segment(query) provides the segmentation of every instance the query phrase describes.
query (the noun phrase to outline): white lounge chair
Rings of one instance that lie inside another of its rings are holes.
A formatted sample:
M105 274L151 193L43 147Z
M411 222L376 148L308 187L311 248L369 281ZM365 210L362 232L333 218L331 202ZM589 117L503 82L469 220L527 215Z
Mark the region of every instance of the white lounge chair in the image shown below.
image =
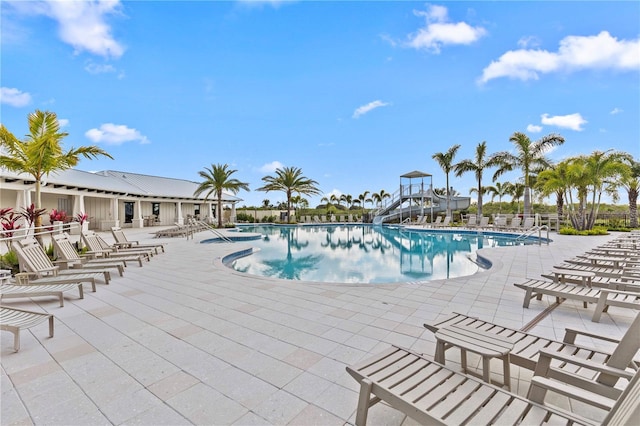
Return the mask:
M464 314L454 312L445 318L432 323L425 323L424 327L435 333L443 327L460 326L485 332L489 332L501 337L510 339L514 344L513 348L510 352L510 363L531 370L535 370L539 360L539 351L543 349L571 355L585 360L596 359L607 362L616 350L627 354L635 348L634 353L638 351L638 343L634 334L638 326L638 317L634 322L633 326L628 329L624 336L620 339L593 333L588 331L570 328L565 328L565 333L562 341L555 340L512 328L497 324ZM638 370L640 363L631 357L627 363L632 370ZM602 348L615 343L616 347L613 353ZM599 341L604 343L597 348L591 345L598 345ZM578 340L586 342L583 344Z
M64 283L62 284L24 284L18 285L8 284L0 285L0 300L10 298L26 298L52 296L58 297L59 301L60 307L64 307L64 302L63 293L67 291L78 290L80 299L84 299L83 287L82 283Z
M609 307L613 306L630 309L640 309L640 293L602 288L588 287L578 285L542 280L530 279L524 282L513 284L517 287L525 290L523 307L528 308L531 299L536 298L540 300L544 294L556 298L556 302L560 302L563 299L575 300L595 304L595 309L592 318L592 322L599 322L603 312L607 312Z
M347 372L359 382L360 390L355 422L357 426L364 426L367 421L369 407L383 401L423 425L454 425L467 424L471 425L534 424L558 424L573 425L577 424L606 425L615 424L622 419L632 419L639 409L637 375L620 395L602 423L588 419L552 406L540 404L475 378L450 369L408 349L393 346L383 352L347 368Z
M475 228L477 225L477 218L475 214L469 214L467 218L467 222L466 222L465 226L469 228Z
M12 248L20 262L21 269L25 272L19 274L21 279L27 279L30 285L43 284L88 283L92 285L92 291L96 292L96 280L102 278L109 285L110 275L108 270L94 271L89 272L85 271L64 270L60 270L59 266L53 264L42 247L37 243L26 242L23 240L12 242Z
M31 311L7 307L5 306L0 306L0 329L3 330L8 331L14 334L14 349L16 352L20 350L20 331L23 329L27 329L37 325L47 320L49 321L49 337L54 337L54 316L51 314Z
M165 251L164 244L140 244L139 241L133 240L128 240L123 230L119 227L112 227L111 232L116 242L115 245L120 248L145 249L149 249L154 250L155 254L158 254L160 249L163 253Z
M82 232L82 238L85 244L89 249L89 253L98 257L113 259L126 262L130 261L134 261L138 262L139 266L143 267L143 260L150 260L151 255L148 251L142 252L138 252L118 251L114 248L104 247L102 242L98 235L91 231L86 232Z
M56 263L65 265L65 268L99 270L103 271L106 269L117 269L120 276L123 276L125 266L124 262L108 259L92 259L85 256L81 257L69 239L66 233L52 235L52 241L57 258Z

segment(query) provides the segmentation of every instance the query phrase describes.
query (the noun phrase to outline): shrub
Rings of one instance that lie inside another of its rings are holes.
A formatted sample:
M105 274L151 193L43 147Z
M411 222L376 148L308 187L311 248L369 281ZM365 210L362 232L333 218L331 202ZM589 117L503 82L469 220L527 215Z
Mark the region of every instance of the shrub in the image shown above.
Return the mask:
M0 269L6 269L11 270L12 276L19 272L19 263L17 255L14 251L10 250L5 254L0 256Z
M605 227L595 227L590 230L585 230L579 231L572 227L565 227L560 229L559 234L564 235L579 235L583 236L598 235L607 235L608 231Z
M251 215L243 212L238 212L236 216L238 222L246 222L253 223L255 219L254 220L254 216Z

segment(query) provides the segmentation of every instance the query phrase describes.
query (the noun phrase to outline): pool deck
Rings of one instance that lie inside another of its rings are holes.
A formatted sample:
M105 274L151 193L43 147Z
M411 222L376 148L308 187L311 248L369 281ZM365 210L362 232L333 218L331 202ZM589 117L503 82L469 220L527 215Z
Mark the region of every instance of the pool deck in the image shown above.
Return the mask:
M436 339L422 325L456 311L518 329L530 322L554 301L549 298L532 301L530 309L522 308L524 293L512 283L549 271L553 265L614 238L617 234L593 237L551 235L552 244L483 249L480 253L494 264L491 269L466 277L421 283L363 285L306 283L246 276L222 266L221 257L250 247L251 242L199 244L214 234L199 232L192 241L184 238L151 239L154 229L124 229L130 240L166 243L166 251L141 267L130 264L122 277L114 276L110 285L99 284L96 294L86 287L84 301L69 293L61 309L55 298L9 299L2 304L55 314L55 337L49 339L46 322L21 333L21 350L14 354L12 333L1 332L1 424L8 425L198 424L203 425L341 425L354 423L359 387L344 368L395 343L433 356ZM615 337L621 336L632 321L634 312L612 307L599 323L591 322L592 309L567 300L540 321L530 332L562 340L565 327L580 328ZM412 425L417 423L382 403L370 409L369 424ZM525 396L532 372L512 367L512 390ZM573 407L597 418L599 413ZM497 375L502 369L497 362L492 365ZM114 241L109 233L101 233L107 241Z

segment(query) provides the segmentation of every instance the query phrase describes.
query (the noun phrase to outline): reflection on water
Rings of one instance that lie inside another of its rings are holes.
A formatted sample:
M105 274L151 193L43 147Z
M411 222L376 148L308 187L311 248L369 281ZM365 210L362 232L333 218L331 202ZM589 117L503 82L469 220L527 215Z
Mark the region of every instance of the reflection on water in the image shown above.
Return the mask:
M246 273L283 279L328 282L365 283L380 283L420 281L470 275L477 271L478 266L467 258L479 248L519 244L512 239L501 236L480 234L433 233L412 231L397 227L376 227L365 225L335 225L331 226L261 226L243 227L242 232L262 233L264 238L250 243L259 250L252 255L234 260L230 265L236 270Z

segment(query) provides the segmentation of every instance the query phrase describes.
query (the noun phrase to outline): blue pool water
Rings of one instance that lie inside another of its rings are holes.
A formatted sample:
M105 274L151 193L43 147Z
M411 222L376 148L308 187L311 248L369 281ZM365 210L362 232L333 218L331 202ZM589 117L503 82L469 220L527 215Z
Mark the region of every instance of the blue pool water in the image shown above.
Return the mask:
M366 283L387 283L424 281L470 275L475 273L479 268L478 264L471 260L470 255L480 248L525 244L514 237L502 234L455 231L418 231L390 226L350 225L306 226L242 226L239 231L263 234L263 239L251 241L251 245L258 250L247 256L234 257L226 263L237 271L255 275L284 279L323 282Z

